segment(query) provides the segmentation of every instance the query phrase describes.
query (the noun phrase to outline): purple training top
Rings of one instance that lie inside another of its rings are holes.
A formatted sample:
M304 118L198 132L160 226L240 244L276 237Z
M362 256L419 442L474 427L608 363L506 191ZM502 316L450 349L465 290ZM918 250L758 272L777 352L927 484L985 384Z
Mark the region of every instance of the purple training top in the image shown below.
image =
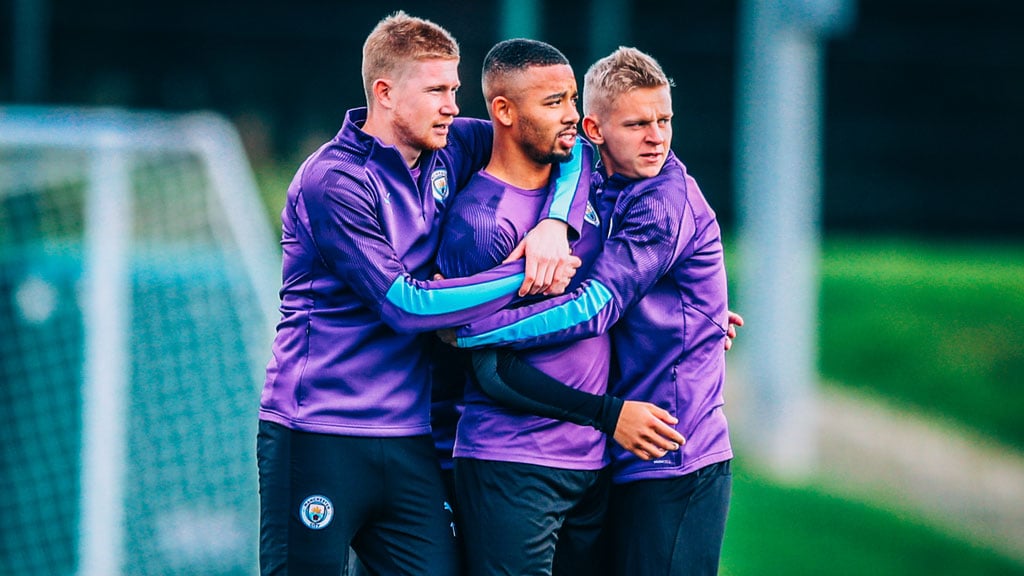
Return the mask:
M502 406L491 398L471 379L466 387L464 411L458 425L453 455L460 457L532 464L566 469L593 470L603 468L609 462L605 449L605 434L589 427L536 416ZM446 218L444 235L438 255L438 264L445 277L465 276L492 267L503 259L537 223L542 213L547 189L524 190L507 184L481 171L470 182L454 202ZM519 358L550 376L572 387L589 393L604 394L607 388L610 341L607 335L598 335L590 338L523 351ZM601 249L602 238L596 213L591 206L577 240L572 243L572 250L584 263L575 278L583 278ZM589 146L577 147L576 154L590 155ZM576 280L568 289L573 289L580 283Z
M480 319L511 302L523 278L521 261L467 278L427 282L433 271L442 214L452 195L484 164L490 153L492 133L488 122L456 118L445 149L422 154L416 179L397 150L362 131L366 109L350 110L339 133L304 162L290 185L282 218L283 277L279 323L260 403L260 418L297 430L355 436L396 437L430 433L430 364L423 333ZM582 221L582 202L573 203L577 182L555 182L548 215L570 222Z
M607 227L604 249L587 280L574 292L525 307L506 310L459 330L459 347L475 347L507 344L519 348L560 343L604 333L616 322L612 335L617 370L613 369L609 391L618 397L655 403L679 418L677 429L688 440L682 449L659 460L644 462L615 445L613 449L613 476L617 484L642 479L677 477L732 457L726 419L722 410L728 304L725 266L719 226L713 211L685 168L671 153L659 176L634 181L617 176L604 178L600 170L595 179L599 214Z

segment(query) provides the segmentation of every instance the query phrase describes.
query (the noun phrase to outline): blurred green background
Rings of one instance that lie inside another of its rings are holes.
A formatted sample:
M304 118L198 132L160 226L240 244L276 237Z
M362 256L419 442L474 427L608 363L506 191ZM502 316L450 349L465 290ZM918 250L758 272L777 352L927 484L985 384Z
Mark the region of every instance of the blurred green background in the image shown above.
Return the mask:
M823 387L863 394L908 415L929 419L956 436L967 435L1007 454L1020 455L1024 445L1024 211L1018 172L1024 161L1024 4L1005 0L861 0L849 31L824 43L824 137L821 217L824 235L821 269L818 367ZM400 8L448 27L462 44L462 114L482 116L478 69L484 53L507 29L506 3L296 1L287 3L222 1L14 0L0 11L0 103L78 104L181 111L207 108L224 114L238 126L255 169L269 219L277 229L285 188L300 160L339 129L344 110L362 104L358 54L365 35L381 16ZM839 489L827 474L787 483L756 467L740 445L722 569L727 575L910 574L1024 574L1024 566L983 544L952 533L925 513L913 513L884 487L855 494ZM675 81L675 149L697 178L730 235L735 236L733 154L738 1L578 1L517 3L535 17L522 25L566 52L580 76L589 63L619 44L634 45L655 55Z

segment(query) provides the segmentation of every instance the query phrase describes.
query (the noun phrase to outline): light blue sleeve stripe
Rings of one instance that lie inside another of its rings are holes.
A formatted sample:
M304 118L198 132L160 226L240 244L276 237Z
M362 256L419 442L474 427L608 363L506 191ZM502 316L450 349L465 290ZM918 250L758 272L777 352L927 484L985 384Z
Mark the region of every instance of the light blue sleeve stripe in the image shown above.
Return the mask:
M612 295L608 288L599 282L593 281L584 291L581 296L539 313L532 315L512 324L478 335L458 338L457 347L466 348L506 344L544 336L588 322L596 316L612 299Z
M583 146L582 142L577 141L571 159L559 165L559 174L556 178L554 188L554 197L547 217L564 221L568 220L570 210L577 190L583 167Z
M406 281L404 276L398 277L387 292L386 299L398 308L407 313L421 315L440 315L465 310L508 295L516 291L522 283L525 277L524 272L487 282L442 289L424 289Z

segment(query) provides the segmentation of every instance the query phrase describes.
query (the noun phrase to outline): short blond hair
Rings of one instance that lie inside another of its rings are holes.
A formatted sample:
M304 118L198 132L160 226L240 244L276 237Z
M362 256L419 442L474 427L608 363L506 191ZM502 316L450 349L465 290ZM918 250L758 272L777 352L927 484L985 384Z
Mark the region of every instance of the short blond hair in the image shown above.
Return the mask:
M653 88L674 85L672 79L668 78L659 64L654 58L636 48L628 47L619 47L616 51L594 63L585 74L584 82L583 107L585 115L600 115L606 113L611 105L619 96L638 88Z
M393 75L409 62L435 59L452 60L460 60L459 46L453 36L445 29L432 21L412 16L400 10L380 21L366 39L363 48L361 73L368 104L372 102L372 85L377 79Z

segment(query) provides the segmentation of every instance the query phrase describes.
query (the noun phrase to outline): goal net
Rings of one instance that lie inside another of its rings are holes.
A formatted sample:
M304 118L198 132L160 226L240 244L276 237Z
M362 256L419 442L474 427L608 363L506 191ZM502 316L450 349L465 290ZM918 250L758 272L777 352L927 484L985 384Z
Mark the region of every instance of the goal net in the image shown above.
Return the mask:
M236 132L223 118L210 114L171 115L99 109L0 107L0 575L159 575L253 574L257 563L258 521L255 438L259 390L277 313L279 255Z

